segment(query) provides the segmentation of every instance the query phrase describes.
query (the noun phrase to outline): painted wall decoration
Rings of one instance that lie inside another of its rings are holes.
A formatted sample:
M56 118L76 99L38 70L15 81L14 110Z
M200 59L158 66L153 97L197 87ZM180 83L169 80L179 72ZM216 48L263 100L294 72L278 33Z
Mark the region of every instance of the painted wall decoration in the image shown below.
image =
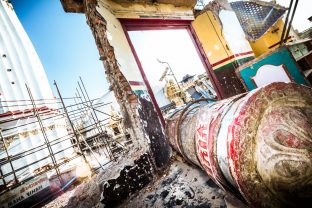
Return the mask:
M292 81L291 77L289 76L287 72L288 72L287 68L283 65L278 66L270 65L262 65L258 70L255 76L251 78L255 85L255 86L260 87L267 85L274 82L283 82L287 83Z
M0 199L1 207L4 208L14 207L15 206L21 202L40 192L44 190L50 186L50 183L46 175L41 175L27 182L21 186L14 189L2 195Z
M252 90L256 88L273 82L280 81L287 82L291 81L298 84L309 85L311 84L307 81L292 55L290 51L286 47L282 47L277 49L245 64L237 69L236 73L241 79L245 86L246 90Z

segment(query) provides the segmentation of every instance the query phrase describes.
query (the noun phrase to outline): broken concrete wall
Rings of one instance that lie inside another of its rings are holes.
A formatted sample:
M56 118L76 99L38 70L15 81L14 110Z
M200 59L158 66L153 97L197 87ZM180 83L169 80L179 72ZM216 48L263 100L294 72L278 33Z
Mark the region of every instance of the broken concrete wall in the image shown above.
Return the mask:
M112 206L116 205L129 196L144 187L168 162L170 158L171 150L165 138L164 131L154 107L149 98L144 85L142 86L145 93L141 94L136 94L132 88L129 81L142 82L142 78L120 23L118 19L108 10L101 4L94 0L84 0L84 9L87 18L87 22L91 29L100 55L100 59L103 63L110 88L114 93L119 104L121 112L124 118L124 125L131 135L134 143L134 148L130 151L133 154L125 156L133 162L121 161L110 168L110 172L114 173L97 184L102 192L103 202ZM122 187L122 193L118 188L111 190L110 187L118 187ZM134 182L130 187L129 181ZM141 181L139 184L134 181Z
M112 9L109 4L109 1L102 0L98 2L97 9L98 14L105 20L106 28L105 32L107 36L108 42L113 48L114 55L117 62L119 70L121 71L127 80L130 85L134 82L143 82L143 80L131 49L127 40L121 24L112 11Z
M154 157L157 168L161 168L168 160L170 153L170 149L165 139L164 133L154 106L150 101L149 97L137 64L128 42L121 24L118 18L132 18L153 17L157 18L162 17L169 17L173 19L192 19L193 15L191 7L183 6L178 7L172 4L149 4L128 2L118 3L108 0L91 1L97 6L92 11L85 6L86 15L88 19L88 23L93 31L106 72L109 81L122 108L121 109L124 115L126 126L129 125L138 140L139 146L149 147ZM94 23L91 23L90 16L94 16ZM114 79L116 74L121 78L118 80ZM117 87L123 82L124 88ZM131 107L127 106L130 102ZM132 120L127 118L135 118ZM138 87L137 83L141 85Z
M103 184L102 189L103 193L101 197L101 203L108 207L114 207L121 204L123 201L134 193L140 190L148 184L150 183L153 178L154 172L150 162L149 154L142 154L139 159L135 160L133 165L129 165L124 167L121 171L119 177L112 179L108 180Z
M153 1L152 2L148 1L121 1L103 0L99 0L99 12L104 8L107 10L117 18L121 18L134 19L143 18L166 19L184 19L184 20L188 19L193 20L194 18L192 7L189 3L184 3L184 5L165 3ZM193 1L188 1L191 2Z
M165 136L158 116L152 103L147 95L145 86L143 85L139 93L134 94L136 92L131 85L131 83L142 82L142 77L140 73L122 27L119 21L111 11L107 7L108 1L103 0L98 2L97 7L92 10L93 14L87 13L87 17L96 14L96 21L102 20L102 24L89 24L96 38L97 37L102 34L102 38L99 39L101 45L98 45L100 53L102 52L101 58L103 59L104 66L106 70L107 77L116 96L120 103L124 107L122 110L125 115L129 118L124 124L134 131L135 135L139 144L138 147L148 148L150 144L152 154L154 157L157 168L161 168L168 161L170 153L170 149L165 139ZM105 50L109 49L107 58L105 55ZM119 87L122 82L124 89ZM115 78L117 73L119 80ZM101 40L106 37L106 41ZM109 71L113 66L113 70ZM144 112L150 112L147 114ZM142 95L142 90L144 94Z
M140 131L140 124L141 123L137 122L138 117L136 111L138 101L137 97L133 92L128 82L121 71L117 60L115 56L114 48L111 45L108 40L107 25L106 21L96 10L96 1L87 0L85 3L86 4L85 8L86 12L87 22L91 29L93 34L100 54L100 58L103 62L107 79L110 85L110 88L114 93L124 118L126 128L131 131L133 138L140 138L144 137L143 132ZM136 146L143 148L148 146L145 141L135 139Z

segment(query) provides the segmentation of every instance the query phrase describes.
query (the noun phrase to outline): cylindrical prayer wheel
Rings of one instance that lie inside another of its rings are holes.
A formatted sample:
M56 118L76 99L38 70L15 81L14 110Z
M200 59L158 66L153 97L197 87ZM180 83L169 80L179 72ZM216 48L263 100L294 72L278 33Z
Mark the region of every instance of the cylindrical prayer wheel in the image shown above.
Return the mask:
M244 94L210 104L204 105L195 104L187 106L187 108L176 113L167 120L166 132L169 140L174 149L181 153L186 160L204 169L207 173L221 188L232 193L247 203L250 207L302 207L312 204L312 88L291 83L274 83Z

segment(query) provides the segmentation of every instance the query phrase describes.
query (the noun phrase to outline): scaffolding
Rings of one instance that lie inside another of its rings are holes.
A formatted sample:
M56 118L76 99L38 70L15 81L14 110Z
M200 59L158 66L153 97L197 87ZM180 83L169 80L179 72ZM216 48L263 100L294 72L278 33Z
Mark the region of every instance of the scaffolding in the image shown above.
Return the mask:
M34 99L31 90L28 85L25 86L29 95L29 100L22 100L1 101L0 107L19 107L26 110L16 116L11 112L12 115L5 119L0 119L0 196L20 186L37 177L48 173L51 177L57 179L61 187L68 186L69 180L64 180L62 175L66 169L66 165L74 166L79 165L79 161L84 161L94 173L101 169L104 170L111 162L116 160L126 153L126 146L119 141L114 141L107 128L108 121L121 118L114 118L107 112L100 110L102 107L111 104L111 102L105 102L98 99L90 99L82 79L79 79L75 97L63 98L56 82L53 82L59 97L52 100ZM29 148L20 152L11 151L14 140L14 136L8 136L8 132L16 132L20 135L26 135L27 139L31 138L31 135L40 135L42 142L37 145L33 145ZM58 128L57 123L61 119L62 128L66 128L66 134L59 137L51 136L51 130ZM131 144L129 135L124 135L125 144ZM30 133L20 132L21 128L29 130L29 126L36 127L31 129ZM58 107L52 109L45 106L50 104ZM38 159L38 155L42 155L45 151L47 154ZM24 165L20 166L22 160L27 160ZM36 160L29 160L26 158L36 158ZM104 115L99 118L98 114ZM65 155L63 158L59 155Z

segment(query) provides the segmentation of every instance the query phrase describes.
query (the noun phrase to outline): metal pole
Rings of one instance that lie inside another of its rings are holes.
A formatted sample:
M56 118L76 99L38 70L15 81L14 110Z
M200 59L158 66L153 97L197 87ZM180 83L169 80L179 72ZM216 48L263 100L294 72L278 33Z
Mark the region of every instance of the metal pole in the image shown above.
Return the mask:
M87 116L88 114L87 106L83 104L88 102L84 101L80 95L78 88L76 88L77 94L78 94L81 101L81 103L80 103L82 107L82 108L84 111L84 116Z
M57 84L55 80L54 79L54 84L56 88L58 95L61 101L62 107L63 105L64 113L65 113L71 128L76 139L76 141L78 144L79 149L82 155L84 160L89 166L90 168L90 165L85 156L82 150L78 135L77 134L74 128L74 126L71 120L67 111L67 109L63 100L59 89Z
M167 64L167 65L170 70L171 74L174 78L174 79L178 86L181 91L181 88L179 84L173 71L169 63L168 62L160 61L158 58L157 60L158 62L162 64Z
M3 182L4 187L6 187L6 184L5 177L3 177L3 173L1 167L0 169L0 175Z
M104 167L97 158L92 150L92 149L88 144L84 138L83 140L85 144L89 149L91 153L94 157L95 159L104 171L105 168ZM80 96L78 89L76 87L76 89L81 100L83 103L83 101ZM95 123L91 125L96 125L96 123ZM98 131L100 134L99 130ZM108 151L107 153L109 153ZM78 131L79 133L79 130Z
M0 137L3 143L3 146L7 156L7 158L9 162L14 176L15 182L17 185L18 181L14 168L12 163L11 158L8 152L4 138L2 134L2 129L0 129ZM3 181L5 185L5 180L3 177ZM1 170L1 174L2 176L2 172Z
M83 91L81 86L79 82L78 81L78 85L80 89L85 100L90 103L90 106L93 112L93 114L92 113L91 111L91 116L92 116L96 123L96 125L100 130L102 135L104 136L104 131L101 125L97 125L100 123L96 113L94 109L91 101L88 95L84 84L81 78L82 77L79 77L82 84L84 90L88 99L88 101L86 98ZM112 156L115 161L115 158L110 147L109 142L105 140L103 141L106 141L107 147L105 146L110 155L110 156L112 160ZM94 116L92 115L94 114Z
M290 32L290 30L292 26L292 22L294 18L294 16L296 12L297 7L299 0L296 0L292 14L291 19L290 19L288 27L284 41L284 43L286 43L288 38L288 36Z
M76 100L76 97L74 100L76 108L80 108L83 109L83 105L82 107L80 103L79 102L79 101ZM77 96L76 92L75 95L76 96ZM78 98L77 97L77 99L78 99ZM81 117L81 116L80 115L80 117Z
M167 65L170 70L171 74L169 75L172 75L182 95L182 91L183 92L181 87L178 81L177 80L175 75L169 63L167 62L161 61L158 59L157 59L159 63L163 64L167 64ZM182 99L185 104L186 102L186 101L183 97Z
M288 21L291 10L293 4L293 0L291 0L288 10L288 11L285 21L283 28L283 29L281 37L280 44L281 46L283 43L285 38L284 37L288 23Z
M88 108L92 110L91 115L91 116L94 121L98 131L102 137L105 135L104 131L101 126L98 118L96 113L95 112L96 109L94 108L90 99L87 92L82 80L81 77L79 77L84 88L85 92L84 94L83 89L81 86L79 82L78 83L79 88L85 101L87 104L90 103L90 105L87 105ZM103 142L107 145L104 145L104 146L106 150L109 155L110 159L114 159L115 161L115 158L109 145L109 142L104 139L103 138ZM107 114L108 115L110 116L111 115ZM86 97L85 95L86 92Z
M178 81L177 80L175 75L171 67L168 62L163 62L167 64L169 68L171 73L175 80L180 90L182 91L182 90Z
M49 156L51 157L54 167L55 170L59 180L62 185L63 183L63 181L61 177L60 176L60 171L59 171L57 163L53 153L53 151L51 147L42 122L40 115L38 113L35 102L32 95L31 91L27 84L25 84L27 90L32 103L33 109L34 114L37 118L40 128L42 134L48 149L50 155Z

